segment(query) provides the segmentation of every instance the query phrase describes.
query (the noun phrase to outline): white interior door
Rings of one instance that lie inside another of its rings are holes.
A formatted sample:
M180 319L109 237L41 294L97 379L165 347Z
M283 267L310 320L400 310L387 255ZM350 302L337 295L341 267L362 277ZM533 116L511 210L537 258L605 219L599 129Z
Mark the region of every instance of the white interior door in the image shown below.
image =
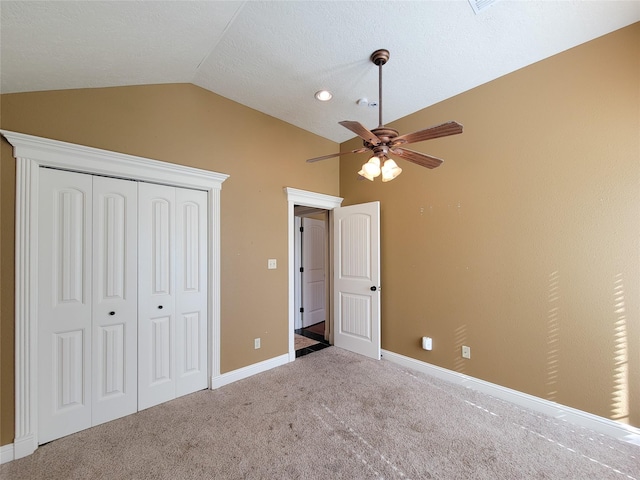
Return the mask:
M207 192L176 188L176 197L176 295L176 397L207 388L207 320L208 316L207 275L208 268L207 243Z
M139 253L138 300L139 305L138 320L138 409L141 410L175 398L176 386L175 363L175 308L176 304L175 283L175 188L160 185L140 183L138 192L139 204L139 222L138 237Z
M380 202L373 202L333 209L334 228L334 345L376 359L380 357Z
M324 220L310 218L302 218L302 265L303 269L302 276L302 328L325 321L326 317L325 286L325 237L326 233Z
M91 427L91 368L84 368L91 363L91 262L92 240L91 220L92 202L92 176L49 169L40 171L38 266L39 271L38 302L38 419L39 423L38 442L43 443Z
M92 326L93 347L92 362L92 426L133 413L137 411L137 263L137 182L97 176L93 179L93 277Z

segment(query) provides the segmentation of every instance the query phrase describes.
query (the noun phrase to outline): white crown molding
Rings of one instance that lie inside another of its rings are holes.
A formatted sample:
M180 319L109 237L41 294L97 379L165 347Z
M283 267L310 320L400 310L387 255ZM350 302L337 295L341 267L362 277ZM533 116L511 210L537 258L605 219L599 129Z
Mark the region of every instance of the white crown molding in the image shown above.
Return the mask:
M220 189L223 182L227 179L228 175L186 166L120 153L15 132L0 130L0 133L14 146L14 157L27 158L37 160L38 165L121 178L125 178L184 187L207 190L212 187Z
M314 192L297 189L290 187L285 187L284 190L287 196L287 200L295 206L296 205L331 210L341 205L343 198Z
M383 359L426 374L478 391L554 418L558 420L565 421L632 444L640 445L640 429L547 400L472 377L392 352L383 350L382 355Z
M13 457L17 459L32 454L38 448L38 383L37 312L38 290L38 193L40 167L48 167L202 190L208 193L209 223L208 227L209 285L209 336L208 341L210 377L217 377L220 373L220 192L222 184L229 175L63 142L0 129L1 134L12 144L16 165L15 327L15 436L13 446Z

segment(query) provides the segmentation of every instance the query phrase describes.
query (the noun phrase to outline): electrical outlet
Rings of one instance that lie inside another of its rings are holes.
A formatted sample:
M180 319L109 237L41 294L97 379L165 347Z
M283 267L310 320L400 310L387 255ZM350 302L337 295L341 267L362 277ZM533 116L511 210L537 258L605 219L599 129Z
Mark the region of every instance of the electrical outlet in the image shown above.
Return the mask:
M471 351L469 346L462 346L461 351L462 349L462 357L468 359L472 358L471 357Z
M261 340L260 338L256 338L255 340L254 338L254 349L260 349L261 347Z
M277 259L268 259L268 269L276 269L277 267Z

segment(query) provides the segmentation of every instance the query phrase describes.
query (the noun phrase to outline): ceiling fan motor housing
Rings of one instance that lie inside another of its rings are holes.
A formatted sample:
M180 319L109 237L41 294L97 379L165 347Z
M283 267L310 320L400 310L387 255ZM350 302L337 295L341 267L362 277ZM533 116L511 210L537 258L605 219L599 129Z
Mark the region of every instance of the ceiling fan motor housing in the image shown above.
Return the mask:
M398 136L398 131L394 129L387 127L379 127L370 131L381 141L378 145L383 145L388 146L390 142ZM365 140L364 139L363 145L369 149L373 150L377 145L371 143Z
M385 49L379 49L381 50L376 50L371 56L370 58L373 63L378 66L386 64L386 63L389 59L390 55L389 51Z

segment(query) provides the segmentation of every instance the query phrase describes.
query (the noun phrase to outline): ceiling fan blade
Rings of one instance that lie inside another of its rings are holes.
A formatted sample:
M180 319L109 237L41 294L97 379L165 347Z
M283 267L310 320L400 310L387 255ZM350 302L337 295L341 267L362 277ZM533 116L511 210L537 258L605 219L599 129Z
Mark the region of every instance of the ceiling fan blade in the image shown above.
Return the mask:
M342 121L338 123L343 126L362 138L369 143L376 146L381 144L381 140L373 133L357 121Z
M446 136L463 133L463 126L455 121L451 121L419 131L400 136L392 140L391 144L392 146L397 145L413 143Z
M398 148L394 148L390 149L391 153L408 161L424 167L432 169L439 166L444 162L440 158L428 155L418 152L406 149Z
M368 150L367 148L361 148L354 150L345 152L341 152L333 154L326 155L305 160L307 161L305 162L311 163L339 156L349 154L355 154L362 153Z

